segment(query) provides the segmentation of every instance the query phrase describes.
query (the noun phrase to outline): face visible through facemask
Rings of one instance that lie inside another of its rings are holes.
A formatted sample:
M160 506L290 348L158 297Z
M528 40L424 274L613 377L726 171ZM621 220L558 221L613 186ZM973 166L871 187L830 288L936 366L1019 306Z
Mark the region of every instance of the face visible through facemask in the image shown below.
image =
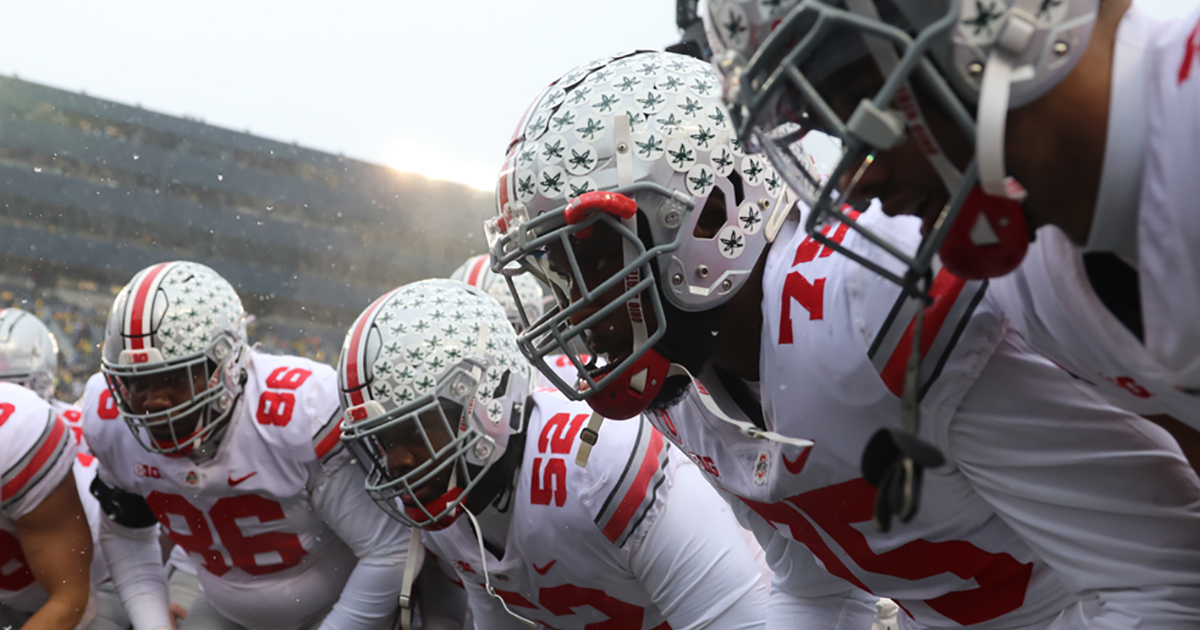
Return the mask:
M207 380L205 372L196 366L185 366L153 374L121 377L117 379L118 398L133 415L164 414L159 418L147 420L145 424L151 439L164 449L171 449L186 442L198 429L205 414L209 412L208 405L197 407L177 416L164 413L174 409L184 410L188 404L207 390Z
M441 409L429 409L416 416L380 431L375 437L376 445L386 465L387 476L393 480L406 480L409 491L402 493L397 497L407 510L420 512L422 508L444 495L449 489L454 463L442 466L454 456L446 447L454 440L454 432L447 420L461 418L462 409L459 405L446 401L441 401Z

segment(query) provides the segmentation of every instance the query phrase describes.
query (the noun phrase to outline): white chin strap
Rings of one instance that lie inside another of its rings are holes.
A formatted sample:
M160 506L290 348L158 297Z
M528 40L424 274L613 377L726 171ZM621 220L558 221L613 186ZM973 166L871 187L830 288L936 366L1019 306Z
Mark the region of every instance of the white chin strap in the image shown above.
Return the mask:
M480 553L481 560L485 582L485 590L492 597L499 601L505 612L527 627L536 628L538 624L510 610L507 604L502 597L498 595L490 583L490 574L488 569L486 560L487 552L485 548L481 529L476 518L471 511L464 506L463 511L469 518L475 531Z
M424 550L420 542L422 529L418 528L412 528L410 534L410 540L402 584L402 589L398 599L400 611L400 630L412 630L412 613L413 603L411 597L412 589L416 574L417 558L424 557Z
M773 431L763 430L751 423L734 419L723 412L704 386L682 366L672 363L668 372L668 376L685 376L690 379L702 403L708 412L718 419L737 428L739 432L748 437L755 439L761 439L802 448L807 448L813 446L813 441L785 436Z
M1019 58L1026 51L1038 29L1036 14L1040 0L1016 0L1008 12L986 62L982 78L976 120L976 154L980 188L989 195L1021 201L1026 193L1007 173L1005 162L1005 135L1012 83L1031 78L1031 70L1016 67Z
M593 412L586 427L580 435L581 442L575 461L577 466L585 468L592 449L598 438L598 432L605 418ZM633 309L626 307L626 312L629 317L633 334L632 350L639 348L649 338L645 322L645 311L639 294L628 301L633 304ZM623 153L618 152L615 158L618 178L618 186L623 187L631 185L635 182L633 156L632 150L627 150ZM614 117L614 138L617 146L633 147L631 122L628 115L623 114ZM638 256L635 244L627 239L622 239L623 265L627 268ZM643 392L648 376L648 368L630 377L630 386ZM621 220L623 225L637 236L638 232L636 212L631 218ZM632 272L635 284L640 280L638 270ZM634 308L641 316L640 320L632 315Z
M922 111L909 82L905 81L898 87L894 100L899 103L908 104L900 112L908 129L908 133L913 136L917 144L941 179L948 191L954 192L962 178L962 174L946 156L925 121ZM863 38L869 52L884 77L891 76L899 62L899 57L891 44L877 37L865 36ZM873 0L846 0L846 6L851 12L879 21L881 18Z

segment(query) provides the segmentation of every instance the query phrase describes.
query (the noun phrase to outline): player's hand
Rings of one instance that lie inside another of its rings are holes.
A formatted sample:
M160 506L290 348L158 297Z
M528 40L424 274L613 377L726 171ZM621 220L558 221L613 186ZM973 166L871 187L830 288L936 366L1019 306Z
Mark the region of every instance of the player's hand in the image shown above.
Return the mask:
M185 619L188 615L188 611L178 604L172 603L169 607L169 611L171 619L172 630L178 630L179 622Z

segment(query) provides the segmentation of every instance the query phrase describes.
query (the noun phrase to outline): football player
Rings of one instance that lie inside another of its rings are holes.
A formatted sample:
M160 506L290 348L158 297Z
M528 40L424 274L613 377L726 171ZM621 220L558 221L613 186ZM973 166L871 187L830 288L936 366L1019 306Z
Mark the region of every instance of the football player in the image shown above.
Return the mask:
M520 333L526 320L533 321L540 319L546 304L553 301L553 297L546 295L542 287L532 276L525 274L506 277L491 270L489 255L478 255L470 258L449 277L464 282L480 289L498 301L504 309L516 332ZM575 369L567 356L559 355L548 359L548 363L558 372L560 377L572 378ZM535 370L536 381L535 386L541 388L553 388L555 384ZM507 283L509 279L515 284L511 290ZM520 296L520 301L514 299L514 294ZM520 309L526 310L523 318Z
M72 433L79 447L77 457L73 465L73 476L92 536L92 562L90 570L94 600L90 602L96 613L88 626L93 630L123 630L129 626L129 620L109 578L107 565L97 543L100 514L99 504L89 491L90 484L95 477L98 466L95 459L87 450L83 437L81 408L54 398L57 379L58 345L55 336L36 316L21 309L9 308L0 310L0 380L24 386L49 403L59 418Z
M424 543L466 588L476 628L552 627L561 629L762 628L766 594L757 568L732 515L691 464L643 419L614 427L599 437L584 468L574 465L589 408L550 391L532 392L533 370L516 349L514 332L501 306L481 290L456 281L435 279L406 285L381 297L358 318L346 338L338 369L345 416L342 435L367 473L366 492L396 521L425 530Z
M893 598L917 627L1080 628L1187 627L1200 617L1200 482L1169 435L1151 423L1103 403L1089 388L1027 347L979 282L966 282L944 271L934 276L929 306L804 233L807 210L783 201L760 183L778 177L764 158L748 155L719 172L737 137L709 126L728 114L710 93L715 80L699 62L645 52L591 63L550 85L520 124L499 183L500 215L487 225L496 270L518 265L549 280L563 300L519 335L518 346L534 360L580 339L609 362L603 369L576 360L578 385L559 388L611 418L626 418L649 408L662 435L692 457L746 526L756 533L775 571L767 627L866 627L877 596ZM518 162L527 146L538 156L558 142L538 121L565 119L596 165L586 174L599 192L573 194L544 184L522 194L521 181L551 181L564 166ZM890 218L874 208L856 217L860 224L893 236L892 248L911 253L920 245L919 222L909 217ZM843 226L827 232L828 239L895 274L903 271L885 249ZM917 363L923 368L910 400L901 397ZM608 98L618 101L610 114L592 106ZM580 133L599 128L606 134L590 143Z
M993 1L877 0L752 2L719 0L709 3L709 31L741 138L759 145L798 191L804 179L793 144L811 129L839 138L843 154L813 205L807 228L820 241L830 240L818 232L832 218L854 225L840 205L879 198L885 213L920 216L926 238L917 255L896 251L902 264L898 271L875 268L904 283L932 272L936 252L950 270L964 278L996 277L1020 268L995 286L995 296L1032 347L1098 389L1115 403L1145 416L1163 414L1200 429L1200 245L1199 180L1191 175L1200 157L1200 12L1174 22L1158 22L1125 0L1001 0ZM1187 445L1200 437L1167 417L1158 418ZM867 230L865 234L877 241L887 236Z
M106 513L100 539L116 586L136 630L170 627L167 583L157 542L157 523L199 568L200 592L180 628L369 629L384 627L394 617L409 531L382 515L360 491L362 474L339 445L336 376L330 367L298 357L265 355L248 346L242 304L230 284L210 268L191 262L169 262L152 266L138 273L116 298L106 326L101 375L90 378L84 398L85 436L102 466L93 489Z
M47 402L29 389L9 382L0 382L0 525L0 627L22 627L29 630L68 630L89 620L89 566L92 560L92 540L86 516L75 485L72 467L76 460L76 443L69 428Z

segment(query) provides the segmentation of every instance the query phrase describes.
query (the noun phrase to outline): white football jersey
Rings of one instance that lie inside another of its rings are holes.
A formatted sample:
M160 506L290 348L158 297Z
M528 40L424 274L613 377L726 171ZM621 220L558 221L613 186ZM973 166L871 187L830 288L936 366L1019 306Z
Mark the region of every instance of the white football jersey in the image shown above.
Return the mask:
M340 451L340 422L335 373L329 366L301 358L253 353L247 367L248 379L230 417L228 429L215 456L198 464L186 457L169 457L144 450L119 414L101 374L90 378L83 401L87 442L101 464L100 476L107 484L144 497L163 529L199 569L200 583L214 609L243 627L291 629L311 622L317 613L337 602L357 561L355 554L331 528L314 505L312 491L326 464ZM368 526L383 521L374 538L382 540L403 528L380 515L368 501L369 513L355 518ZM397 543L406 545L407 530Z
M1195 478L1167 435L1145 421L1103 405L1089 389L1026 348L1007 325L1000 309L986 298L986 283L965 282L944 272L936 276L922 334L921 436L947 454L948 464L926 472L916 518L882 533L872 523L877 491L863 479L860 465L867 442L880 428L901 428L901 397L916 313L913 302L899 299L899 287L807 237L794 215L787 221L769 253L765 269L760 383L751 384L707 370L680 404L651 418L663 435L691 457L761 542L776 576L772 592L813 604L834 596L865 592L895 600L915 627L1082 628L1084 592L1104 586L1137 588L1147 580L1194 585L1200 577L1174 573L1178 556L1200 571L1200 537L1186 532L1197 519ZM750 438L705 409L704 395L732 418L748 422L756 400L766 429L815 442L807 448ZM858 221L912 249L919 241L918 224L909 217L890 219L874 208ZM1151 476L1159 465L1171 470L1182 487L1166 517L1150 499L1138 499L1163 479ZM1145 459L1162 458L1144 469L1122 469L1119 502L1111 478L1131 454L1113 450L1145 446ZM832 237L861 252L865 240L841 226ZM1159 544L1177 544L1186 539L1191 552L1156 553ZM1151 577L1141 565L1174 564ZM1131 523L1142 509L1148 518L1143 531ZM1074 535L1085 549L1057 539ZM1095 464L1081 474L1081 460Z
M1195 177L1200 160L1200 8L1188 18L1163 24L1149 34L1151 69L1147 93L1148 134L1138 222L1139 268L1146 346L1162 367L1169 382L1191 390L1195 407L1200 405L1200 288L1200 212L1196 212L1200 191L1200 178ZM1191 424L1200 429L1200 421Z
M78 452L73 467L74 477L81 502L88 520L93 542L93 560L90 568L91 582L98 585L109 578L108 566L98 542L99 527L102 511L98 501L90 492L90 486L97 473L99 466L98 462L87 447L83 432L82 409L78 406L52 398L50 405L74 436L78 445Z
M76 458L76 445L69 429L48 403L26 388L7 382L0 382L0 603L21 612L35 612L47 601L48 595L40 586L29 568L17 537L16 521L31 512L57 488L71 470Z
M1113 212L1131 217L1128 227L1114 220L1112 230L1137 232L1124 257L1136 265L1144 343L1103 304L1087 275L1079 249L1054 227L1041 228L1020 268L994 283L993 293L1020 332L1035 349L1102 392L1112 402L1141 415L1168 414L1200 430L1200 272L1200 212L1196 212L1200 181L1194 174L1200 161L1200 15L1169 23L1159 23L1134 7L1128 10L1117 33L1109 130L1101 203L1116 206ZM1114 202L1108 188L1118 191L1130 187L1130 198ZM1136 125L1145 125L1144 131L1130 132ZM1141 174L1140 200L1135 184Z
M585 404L569 401L554 391L534 394L535 407L530 418L522 465L519 471L502 559L488 552L486 565L492 586L512 611L551 629L645 630L670 628L669 615L677 629L703 627L736 605L759 620L730 620L728 627L760 627L765 593L758 572L730 511L698 477L693 467L676 453L644 419L604 423L585 469L574 464L579 434L591 412ZM462 515L447 529L424 533L427 548L466 586L476 629L521 628L484 589L484 567L477 538L468 518ZM692 475L693 489L702 491L697 508L680 504L677 522L665 523L671 530L652 535L663 519L670 494L681 492L682 477ZM694 553L704 555L713 570L693 572L667 550L653 546L662 538L691 541ZM704 528L691 528L698 518L704 520Z

